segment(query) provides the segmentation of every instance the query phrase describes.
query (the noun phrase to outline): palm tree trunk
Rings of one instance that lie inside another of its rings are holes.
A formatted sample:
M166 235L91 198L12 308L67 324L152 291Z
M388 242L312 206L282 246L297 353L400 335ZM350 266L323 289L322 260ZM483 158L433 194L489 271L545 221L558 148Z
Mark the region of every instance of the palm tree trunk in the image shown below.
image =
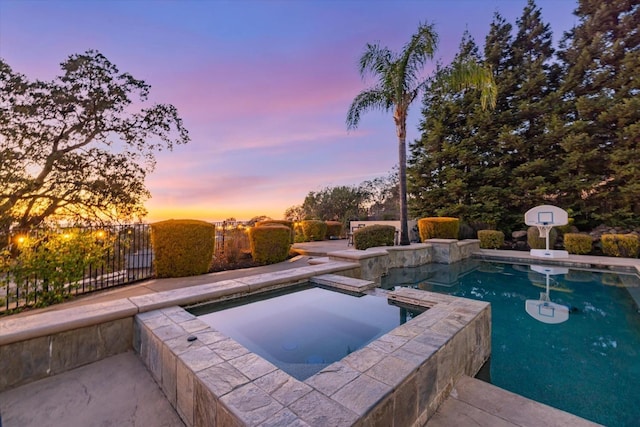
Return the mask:
M410 245L410 241L408 231L408 220L407 197L406 166L406 115L403 117L395 117L398 140L399 158L399 192L400 214L401 231L399 245Z

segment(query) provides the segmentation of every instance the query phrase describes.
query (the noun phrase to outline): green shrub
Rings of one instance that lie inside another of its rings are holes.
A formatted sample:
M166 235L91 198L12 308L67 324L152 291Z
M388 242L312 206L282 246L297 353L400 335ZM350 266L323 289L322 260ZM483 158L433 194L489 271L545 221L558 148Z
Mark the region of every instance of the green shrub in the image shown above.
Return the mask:
M255 226L261 226L282 225L287 226L290 230L291 235L290 239L290 243L294 243L295 237L294 221L284 220L264 220L266 221L262 221L256 222Z
M18 293L26 306L32 305L42 307L61 302L70 295L84 277L90 265L96 268L103 266L106 253L113 247L114 237L101 230L96 231L69 228L40 230L26 235L16 236L14 240L16 249L13 257L9 250L0 251L0 286L6 286L13 282L18 288ZM9 299L10 303L14 301L13 297Z
M602 246L602 250L605 255L610 256L630 258L637 258L640 252L640 238L634 234L603 234L601 238Z
M291 232L289 227L282 225L269 225L271 226L254 227L249 230L249 238L251 250L251 254L255 262L262 264L272 264L286 260L289 254L290 246L290 238Z
M336 221L326 221L327 229L325 239L329 239L332 237L341 237L343 233L343 226L342 222Z
M375 224L372 225L356 229L353 234L354 245L355 249L364 250L371 247L386 246L393 246L395 238L395 227L390 225L383 225Z
M592 249L593 240L588 234L570 233L565 233L563 238L564 246L565 250L571 254L575 254L582 255L591 253Z
M320 241L324 240L327 230L327 225L324 221L316 220L305 220L300 223L303 233L305 241Z
M544 237L540 237L539 229L535 226L530 226L527 231L527 240L528 244L531 249L546 249L546 241ZM557 232L555 228L552 228L549 233L549 248L552 250L557 239Z
M203 274L208 272L213 258L215 239L215 226L209 223L197 220L168 220L151 224L151 242L154 254L154 264L156 277L182 277Z
M453 239L458 239L459 233L459 227L460 221L458 218L442 217L429 217L427 218L422 218L417 221L421 242L434 238Z
M498 249L503 246L505 237L503 231L493 230L479 230L477 233L478 238L480 241L480 248L487 249Z

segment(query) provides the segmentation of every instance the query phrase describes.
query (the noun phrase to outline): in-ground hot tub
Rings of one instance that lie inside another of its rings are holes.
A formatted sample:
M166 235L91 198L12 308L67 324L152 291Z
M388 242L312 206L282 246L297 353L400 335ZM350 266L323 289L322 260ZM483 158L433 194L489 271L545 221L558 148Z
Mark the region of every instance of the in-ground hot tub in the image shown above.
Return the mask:
M302 381L287 373L256 353L182 308L177 306L143 313L136 316L134 346L158 383L187 425L293 425L305 423L312 426L391 425L421 425L432 415L461 375L475 375L490 356L490 309L487 303L411 289L400 289L385 294L388 300L412 306L422 307L425 311ZM311 282L356 291L370 289L370 282L333 275L312 277Z
M216 330L220 331L297 379L303 381L332 363L336 362L361 348L424 311L424 307L420 308L391 303L383 292L368 291L368 294L354 294L306 284L259 296L242 298L226 303L210 303L187 309Z

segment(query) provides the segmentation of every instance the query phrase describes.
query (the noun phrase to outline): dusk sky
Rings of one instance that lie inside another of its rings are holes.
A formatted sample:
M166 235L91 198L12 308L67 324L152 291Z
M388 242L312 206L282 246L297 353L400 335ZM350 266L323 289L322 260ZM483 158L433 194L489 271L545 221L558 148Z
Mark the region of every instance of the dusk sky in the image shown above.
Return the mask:
M367 112L356 131L347 131L345 121L347 110L354 97L373 82L361 81L356 64L367 43L377 42L399 51L421 22L434 23L441 40L436 58L447 65L456 53L465 28L469 30L481 49L495 11L515 26L527 0L372 0L257 1L177 0L0 0L0 56L16 71L32 79L50 80L60 73L59 64L70 55L92 49L100 51L123 72L127 72L151 85L151 101L176 105L193 141L158 155L156 169L146 180L153 197L147 203L149 221L173 218L220 220L230 217L249 219L260 214L282 219L286 207L303 203L306 194L329 186L352 185L389 174L397 162L397 141L391 113ZM578 0L538 0L545 22L550 22L556 47L563 33L578 23L572 14ZM410 111L407 142L417 139L421 105L418 99Z

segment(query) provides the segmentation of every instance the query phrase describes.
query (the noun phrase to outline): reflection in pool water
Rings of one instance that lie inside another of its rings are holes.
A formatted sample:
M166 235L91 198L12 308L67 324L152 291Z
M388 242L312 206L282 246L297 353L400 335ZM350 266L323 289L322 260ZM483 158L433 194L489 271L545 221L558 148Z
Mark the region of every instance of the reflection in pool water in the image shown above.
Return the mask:
M452 267L436 265L393 271L383 280L383 287L390 288L400 285L491 302L492 309L492 337L491 382L497 386L603 424L613 426L640 426L640 407L637 400L640 395L640 314L637 301L640 288L640 279L637 275L569 269L565 274L549 275L549 293L553 302L569 308L567 321L555 324L545 323L526 313L526 301L539 299L541 293L546 292L546 276L527 265L514 265L471 260Z

